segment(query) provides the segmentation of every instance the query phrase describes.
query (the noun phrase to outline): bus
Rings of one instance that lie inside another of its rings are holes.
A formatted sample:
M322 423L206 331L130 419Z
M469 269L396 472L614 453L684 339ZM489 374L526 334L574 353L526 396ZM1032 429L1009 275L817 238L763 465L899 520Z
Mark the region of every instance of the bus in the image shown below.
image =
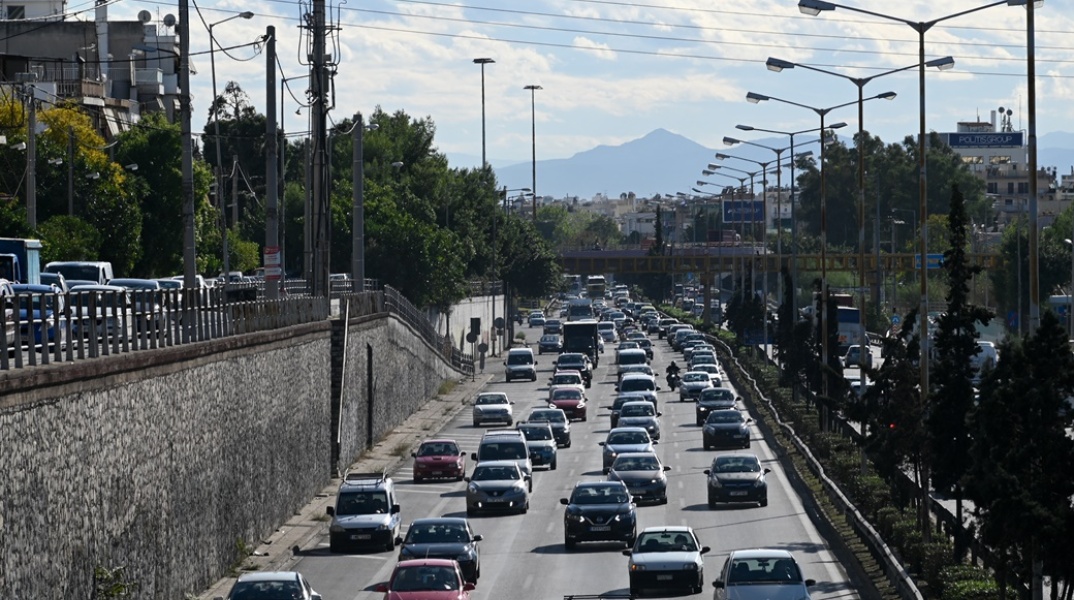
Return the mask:
M576 296L580 296L582 291L582 279L580 275L572 274L564 274L563 277L565 286L568 293Z
M860 321L861 315L860 309L841 305L837 307L837 329L840 349L843 351L851 345L868 344L861 339L861 325Z
M586 289L588 297L593 300L602 299L604 298L606 289L606 281L604 275L590 275L587 279Z

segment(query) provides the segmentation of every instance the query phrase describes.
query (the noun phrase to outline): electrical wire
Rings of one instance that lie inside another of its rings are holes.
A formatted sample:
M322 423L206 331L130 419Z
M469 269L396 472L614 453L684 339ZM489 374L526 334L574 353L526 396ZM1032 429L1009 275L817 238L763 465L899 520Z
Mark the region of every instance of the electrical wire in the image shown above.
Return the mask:
M248 62L260 54L260 49L259 42L254 43L258 50L253 56L243 59L232 55L224 47L217 43L210 25L206 20L200 8L195 0L190 0L198 16L209 35L210 39L210 53L217 47L227 56L234 61L239 62Z

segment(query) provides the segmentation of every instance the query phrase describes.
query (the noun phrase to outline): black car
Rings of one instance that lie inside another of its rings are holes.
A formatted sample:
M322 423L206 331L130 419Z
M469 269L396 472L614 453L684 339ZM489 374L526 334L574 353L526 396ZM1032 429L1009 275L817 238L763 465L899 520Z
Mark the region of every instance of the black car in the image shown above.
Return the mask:
M750 434L748 428L748 423L753 422L751 418L745 417L742 412L734 409L723 409L710 412L703 426L703 447L706 451L711 447L731 447L750 448Z
M538 343L538 353L542 354L546 352L553 353L559 353L562 347L562 342L560 336L557 334L546 334L541 337Z
M543 333L547 335L548 334L562 334L562 322L558 319L546 319L543 325Z
M644 339L635 339L641 349L643 349L646 353L647 356L651 361L654 357L654 353L653 348L652 341L646 338Z
M636 507L626 486L621 482L581 482L576 485L569 498L561 498L560 503L567 506L564 516L564 544L568 550L574 548L578 542L591 541L621 541L629 547L633 545L637 534L637 522Z
M710 468L703 471L708 477L707 487L708 491L707 497L709 507L714 508L717 502L757 502L762 507L768 504L765 476L772 470L760 467L760 461L756 455L748 454L728 454L715 457Z
M571 433L570 422L563 410L558 408L539 408L531 411L527 418L527 422L534 423L547 423L552 429L553 436L558 446L568 448L571 446Z
M585 387L589 388L592 384L592 369L590 360L584 353L572 352L567 352L559 355L554 364L556 370L575 370L580 372L585 382Z
M718 387L713 387L702 390L699 396L695 408L696 424L701 427L705 422L709 413L716 410L733 409L736 407L736 402L742 399L735 396L732 391L726 388Z
M608 481L619 481L625 484L637 502L645 501L660 504L667 504L668 500L667 491L667 477L664 472L671 470L671 466L663 466L655 452L629 452L619 454L612 464L608 474Z
M443 517L441 518L428 518L415 520L408 529L406 536L397 538L396 543L400 545L399 560L427 558L438 558L456 560L466 580L470 582L476 582L480 575L480 556L478 544L483 536L474 534L467 519Z

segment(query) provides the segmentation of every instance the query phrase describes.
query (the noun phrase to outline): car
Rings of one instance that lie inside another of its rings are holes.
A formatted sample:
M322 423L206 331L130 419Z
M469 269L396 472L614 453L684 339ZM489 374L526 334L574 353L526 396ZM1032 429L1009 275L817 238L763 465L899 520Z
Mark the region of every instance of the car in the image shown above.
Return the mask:
M564 545L567 550L574 549L579 542L602 541L621 541L628 547L633 545L637 535L637 515L636 506L628 489L624 483L619 481L588 481L577 483L568 498L561 498L560 503L566 506L564 514Z
M636 502L646 500L658 504L664 504L668 503L667 490L667 479L665 472L670 471L672 467L663 465L654 451L637 453L620 453L615 459L608 473L608 481L622 481L630 491Z
M629 593L632 597L639 596L644 589L655 589L684 588L695 594L704 588L704 556L711 548L701 545L693 529L687 526L662 526L645 528L638 536L632 549L622 551L628 558Z
M842 364L845 369L853 366L862 367L860 366L871 367L873 358L871 349L865 345L864 358L862 354L862 346L855 344L847 347L845 354L841 358Z
M476 583L480 576L480 553L478 543L483 539L481 535L474 533L467 519L456 517L419 518L410 524L404 537L400 537L395 541L400 548L399 561L428 558L453 560L457 562L465 581Z
M60 289L62 293L70 290L70 287L66 279L62 273L53 273L43 272L39 274L40 282L43 285L53 285Z
M477 588L474 582L465 581L459 565L456 561L450 559L430 558L423 558L398 562L394 567L389 582L376 585L375 591L384 593L384 600L470 600L469 592Z
M604 475L608 473L615 459L619 454L641 452L654 452L654 443L645 429L638 427L616 427L609 431L605 440L597 444L603 447L602 456L602 466Z
M618 379L617 383L620 382L623 376L629 373L639 373L655 378L655 372L650 365L645 364L643 365L627 365L621 366L618 370Z
M53 285L10 283L12 294L7 302L11 303L17 311L17 320L22 344L28 347L46 349L66 345L65 296L59 288Z
M554 365L557 370L571 370L578 371L582 376L585 383L585 387L591 387L592 383L592 363L589 357L585 353L577 352L568 352L559 355L556 359Z
M580 389L584 392L584 379L579 371L571 370L556 370L549 381L549 392L559 387L575 387Z
M263 571L241 573L227 595L226 600L275 600L281 598L297 600L321 600L322 596L314 590L304 576L297 572L291 571ZM213 600L225 600L224 598L218 597Z
M570 419L577 419L583 421L587 421L587 409L586 398L583 389L573 386L557 386L550 391L549 396L549 401L550 407L560 408Z
M696 367L707 364L716 365L718 366L718 361L714 353L708 352L695 351L688 362L688 368L692 370Z
M617 332L614 323L607 321L602 321L598 323L598 332L604 342L613 342L617 340Z
M711 363L713 364L698 364L692 367L690 370L695 371L700 371L708 373L714 386L718 386L722 385L724 374L718 364Z
M777 549L751 549L749 550L735 550L730 553L721 570L719 577L711 583L715 589L714 600L765 600L777 598L793 598L797 600L810 600L809 588L817 584L814 579L804 579L801 570L791 554L787 550Z
M551 427L547 422L521 422L516 425L516 429L523 433L529 450L531 463L535 466L544 466L551 470L556 470L558 463L557 450L558 446Z
M637 341L627 340L619 343L616 349L616 358L618 363L620 354L625 351L630 350L636 350L641 349Z
M653 348L652 341L647 338L643 338L641 339L635 340L641 349L645 351L648 359L651 360L654 358L654 352Z
M543 327L545 322L545 317L542 311L530 311L528 318L528 327Z
M704 422L702 433L703 450L707 450L711 447L733 447L750 448L750 434L748 428L748 423L753 422L751 418L745 417L742 412L734 409L712 410Z
M536 370L537 362L534 357L532 349L528 348L513 348L508 351L507 357L504 362L505 368L505 376L507 383L515 379L528 379L533 382L537 380Z
M623 403L619 409L614 427L618 426L625 427L640 427L645 429L653 440L660 440L661 430L659 419L662 415L651 402L644 400L634 400Z
M473 426L478 427L487 422L493 422L504 423L510 427L513 423L513 402L509 400L507 394L500 392L485 392L478 395L474 402L472 413Z
M620 392L651 391L659 391L660 387L656 383L655 377L639 373L632 373L630 374L624 374L616 387L616 391Z
M429 439L420 443L417 450L411 454L414 459L413 468L413 479L416 484L431 479L453 479L460 482L465 475L466 463L466 453L460 450L456 441L451 439Z
M517 463L511 460L491 460L478 463L471 475L464 480L468 483L466 490L466 516L474 516L480 512L499 511L506 511L524 514L528 511L531 476L524 473Z
M546 319L543 325L543 334L562 334L562 322L558 319Z
M485 432L479 442L477 451L471 454L471 459L477 463L488 461L497 461L508 460L516 463L524 475L528 476L532 475L533 465L530 456L528 444L524 435L516 429L496 429ZM532 480L528 486L532 492Z
M670 328L673 325L680 324L678 319L672 318L662 318L658 320L657 326L658 339L663 339L667 334L669 326Z
M618 425L619 416L622 406L628 402L637 401L648 401L655 409L657 406L656 392L625 392L617 395L614 400L612 405L606 407L610 410L611 428L615 429Z
M533 409L527 417L525 421L533 423L542 422L548 423L552 430L554 438L560 447L569 448L571 445L571 429L569 420L563 410L556 408L540 408Z
M683 356L685 360L689 361L692 357L693 353L698 352L707 352L715 354L715 348L705 340L694 340L684 344Z
M700 426L704 425L709 413L716 410L733 409L736 407L736 403L741 400L741 397L736 397L733 392L729 389L721 387L711 387L702 391L695 406L695 411L696 425Z
M682 374L679 384L679 398L680 402L688 400L696 400L702 391L713 386L709 373L701 371L688 371Z
M338 490L335 505L326 507L326 514L332 518L329 527L330 552L340 552L349 547L356 548L374 547L392 551L401 527L400 506L397 501L393 480L381 473L348 472Z
M626 333L626 340L631 341L638 342L640 348L642 340L646 340L648 339L645 333L637 330L634 330Z
M562 348L562 341L559 334L546 334L541 337L538 343L538 354L542 354L546 352L553 353L559 353Z
M756 502L763 507L768 505L766 475L772 471L767 468L762 468L758 456L751 454L727 454L714 457L710 468L703 471L707 477L707 496L709 508L714 508L718 502Z
M645 329L648 334L652 334L655 333L659 335L660 331L660 318L651 318L646 321L646 325Z

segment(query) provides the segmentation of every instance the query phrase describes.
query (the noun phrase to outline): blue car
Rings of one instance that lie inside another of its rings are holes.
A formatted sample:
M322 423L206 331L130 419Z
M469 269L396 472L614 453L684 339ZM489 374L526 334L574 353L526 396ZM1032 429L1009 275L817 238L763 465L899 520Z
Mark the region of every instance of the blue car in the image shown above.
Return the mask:
M57 343L62 345L65 341L64 298L61 289L54 285L30 284L12 284L14 295L13 300L16 306L22 344L28 347L32 342L33 347L50 346Z

